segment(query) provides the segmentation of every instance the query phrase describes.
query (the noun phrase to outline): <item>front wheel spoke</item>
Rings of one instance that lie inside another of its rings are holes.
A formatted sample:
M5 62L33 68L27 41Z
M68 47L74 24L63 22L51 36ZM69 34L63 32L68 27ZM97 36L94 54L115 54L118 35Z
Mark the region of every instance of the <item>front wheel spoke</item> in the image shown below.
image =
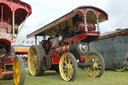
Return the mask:
M68 74L68 78L71 79L71 74Z
M69 73L70 78L73 74L73 70L69 72Z
M68 77L68 71L66 71L65 74L66 77Z
M99 60L95 62L98 64L102 64L102 60Z
M99 69L98 71L96 67L95 70L95 72L96 76L95 77L98 75L99 75Z
M63 64L64 62L67 66L67 59L64 58Z
M68 61L71 65L72 61L70 58Z
M102 70L102 67L100 66L97 67L98 70Z
M90 71L90 73L93 77L94 74L94 69Z
M66 73L68 74L67 77L69 79L71 79L72 75L73 74L69 71Z
M63 71L65 75L66 71L66 70L64 69Z
M99 66L97 67L101 69L103 67Z
M96 61L101 59L100 58L99 56L95 56L96 60L95 58Z
M67 67L66 69L64 65L63 67L63 71L67 71Z
M68 55L68 63L72 63L70 62L72 61L70 57Z
M94 68L93 67L94 71L94 75L96 75L96 69Z
M96 68L99 73L101 70L100 71L98 67Z
M70 70L74 69L73 68L73 65L71 63L70 65Z
M94 70L92 66L88 68L89 72L93 72Z
M93 67L90 67L88 68L90 72L91 71L93 70Z

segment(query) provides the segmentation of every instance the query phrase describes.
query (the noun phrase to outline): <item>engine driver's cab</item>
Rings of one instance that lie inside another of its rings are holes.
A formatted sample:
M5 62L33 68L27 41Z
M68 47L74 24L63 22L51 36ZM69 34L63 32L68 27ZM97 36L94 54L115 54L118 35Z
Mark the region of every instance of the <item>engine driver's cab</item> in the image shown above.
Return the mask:
M84 16L76 15L74 18L74 31L77 32L84 32L85 31L85 27ZM96 26L95 26L94 22L90 21L86 21L87 29L90 33L90 31L95 31L96 30Z

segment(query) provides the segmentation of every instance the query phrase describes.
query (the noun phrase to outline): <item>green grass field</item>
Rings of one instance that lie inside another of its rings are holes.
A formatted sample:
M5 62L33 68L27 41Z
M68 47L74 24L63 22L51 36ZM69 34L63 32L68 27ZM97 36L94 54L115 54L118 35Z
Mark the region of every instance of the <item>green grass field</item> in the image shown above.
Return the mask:
M57 73L54 71L49 71L45 72L45 75L43 76L38 77L30 76L28 70L26 70L26 77L24 85L128 85L128 71L122 72L117 72L110 70L105 71L103 76L100 78L92 78L88 76L87 72L84 71L80 69L79 68L77 76L75 80L71 82L67 82L62 80L59 73ZM13 80L2 80L1 78L0 83L0 85L14 85L13 82Z

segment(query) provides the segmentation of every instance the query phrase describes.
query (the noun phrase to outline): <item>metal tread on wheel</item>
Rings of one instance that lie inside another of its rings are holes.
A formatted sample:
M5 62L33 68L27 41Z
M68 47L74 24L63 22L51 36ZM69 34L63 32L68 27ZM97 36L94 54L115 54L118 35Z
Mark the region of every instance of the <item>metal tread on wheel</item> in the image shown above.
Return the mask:
M44 70L42 68L42 56L46 55L45 54L45 53L44 49L40 46L33 46L31 47L30 48L30 49L28 53L28 63L29 71L32 76L41 76L44 72Z
M13 65L13 69L14 73L13 75L14 83L16 85L24 85L25 75L25 69L23 59L20 57L15 57Z

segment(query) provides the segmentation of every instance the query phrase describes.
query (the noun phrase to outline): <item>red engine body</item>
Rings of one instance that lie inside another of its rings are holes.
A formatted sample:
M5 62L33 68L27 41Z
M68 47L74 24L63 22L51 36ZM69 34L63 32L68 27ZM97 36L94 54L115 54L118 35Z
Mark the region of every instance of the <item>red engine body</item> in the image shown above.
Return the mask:
M83 21L77 21L75 24L75 28L76 32L86 31L85 30L85 22ZM92 22L88 22L87 20L87 27L88 31L94 31L95 29L95 27L93 23Z

